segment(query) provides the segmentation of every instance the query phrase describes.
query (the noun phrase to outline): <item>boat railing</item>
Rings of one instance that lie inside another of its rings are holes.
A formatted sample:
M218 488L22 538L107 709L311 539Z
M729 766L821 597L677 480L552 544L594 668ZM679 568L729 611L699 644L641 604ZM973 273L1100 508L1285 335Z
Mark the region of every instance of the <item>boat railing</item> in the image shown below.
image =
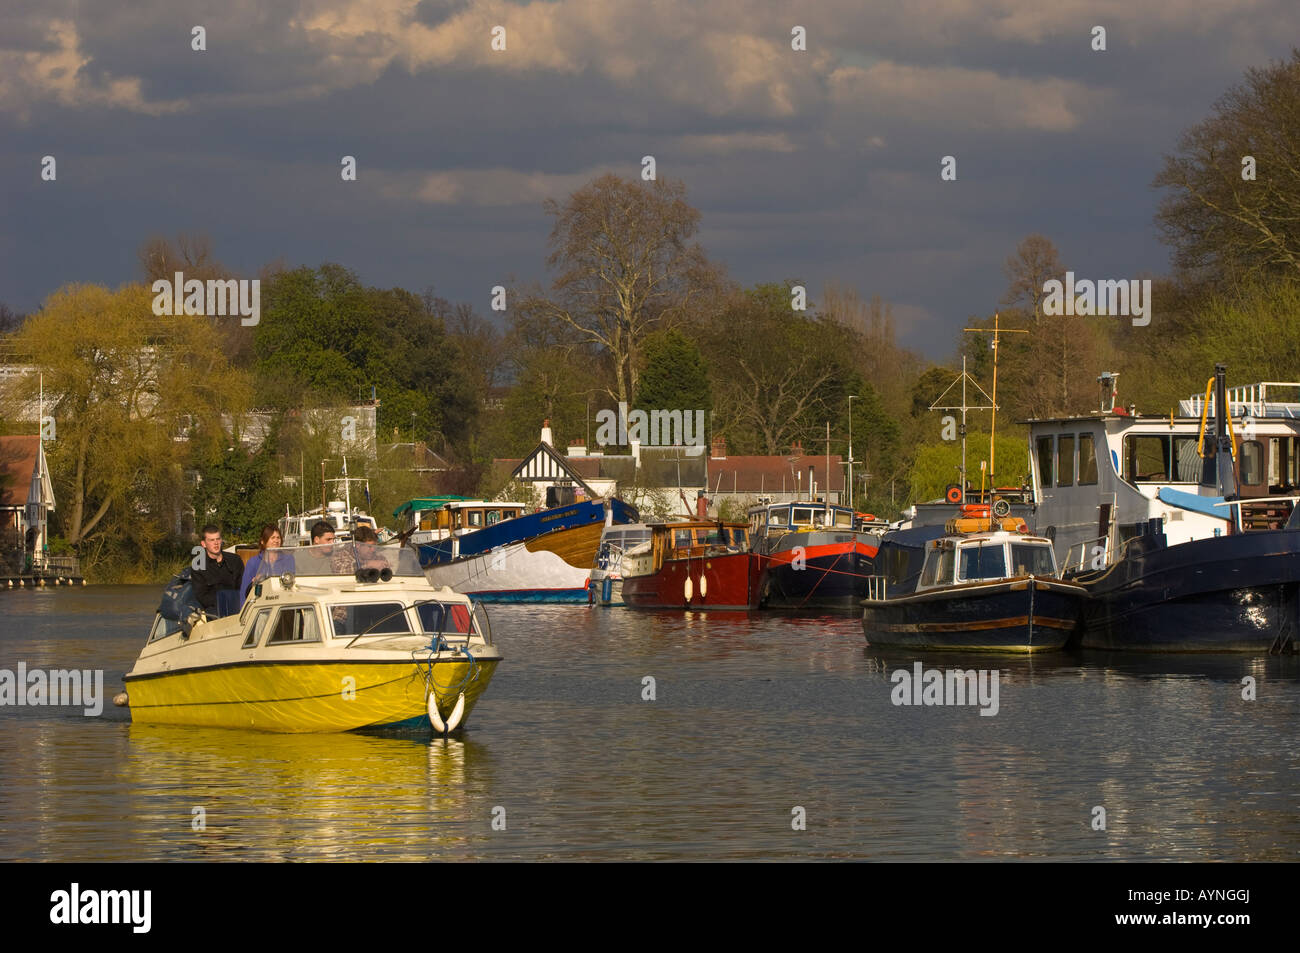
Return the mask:
M885 601L888 597L888 585L889 577L884 575L871 575L866 578L866 599L869 601Z
M1068 572L1076 572L1091 569L1099 569L1110 563L1111 550L1109 534L1082 541L1070 547L1063 562L1058 575ZM1093 564L1099 556L1103 563L1099 566ZM1078 560L1073 557L1076 549L1080 550ZM1102 549L1100 553L1096 552L1098 548Z

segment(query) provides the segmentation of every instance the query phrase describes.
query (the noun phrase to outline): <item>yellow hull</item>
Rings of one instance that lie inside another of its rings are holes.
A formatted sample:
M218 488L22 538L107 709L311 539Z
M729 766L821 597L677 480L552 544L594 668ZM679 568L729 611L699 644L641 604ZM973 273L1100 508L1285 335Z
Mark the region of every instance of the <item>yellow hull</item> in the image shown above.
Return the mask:
M126 676L132 720L138 723L243 728L282 732L333 732L388 725L422 717L427 726L426 667L408 661L357 662L340 660L291 662L256 661L143 676ZM450 715L459 688L471 672L468 661L450 660L434 662L433 682L444 720ZM492 677L498 658L475 663L476 676L463 686L467 700L462 725Z

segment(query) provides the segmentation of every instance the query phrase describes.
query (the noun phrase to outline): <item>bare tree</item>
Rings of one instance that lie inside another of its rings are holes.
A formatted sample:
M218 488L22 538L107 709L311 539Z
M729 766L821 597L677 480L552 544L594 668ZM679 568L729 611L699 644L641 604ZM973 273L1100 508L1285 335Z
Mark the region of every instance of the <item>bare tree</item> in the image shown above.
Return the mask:
M667 180L644 182L607 174L574 192L563 204L548 199L544 209L556 219L549 241L548 266L558 272L550 296L537 303L543 310L576 329L584 340L605 349L614 367L615 387L610 396L628 402L636 391L640 347L646 336L657 328L686 317L689 307L712 283L713 270L699 244L691 241L698 228L699 212L685 202L685 185Z
M1042 303L1047 294L1043 289L1044 283L1050 279L1063 280L1065 270L1055 246L1049 239L1040 234L1032 234L1021 241L1012 255L1004 263L1004 272L1009 284L1001 303L1005 306L1020 308L1032 316L1035 326L1039 323L1042 313Z

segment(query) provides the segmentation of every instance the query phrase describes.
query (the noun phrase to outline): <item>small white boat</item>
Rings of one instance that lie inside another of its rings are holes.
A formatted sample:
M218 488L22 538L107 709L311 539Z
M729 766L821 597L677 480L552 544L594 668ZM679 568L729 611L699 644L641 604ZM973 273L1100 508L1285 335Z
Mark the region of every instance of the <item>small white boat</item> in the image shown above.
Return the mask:
M501 660L483 608L451 590L431 587L412 552L351 543L281 550L276 564L289 570L256 582L239 614L214 619L184 604L184 585L171 586L154 621L148 641L124 681L134 722L244 728L286 732L336 731L401 725L430 726L440 734L463 725Z
M650 526L644 523L606 525L603 532L591 576L590 587L591 599L602 606L620 606L625 604L622 595L623 565L624 556L632 550L648 550L652 534Z

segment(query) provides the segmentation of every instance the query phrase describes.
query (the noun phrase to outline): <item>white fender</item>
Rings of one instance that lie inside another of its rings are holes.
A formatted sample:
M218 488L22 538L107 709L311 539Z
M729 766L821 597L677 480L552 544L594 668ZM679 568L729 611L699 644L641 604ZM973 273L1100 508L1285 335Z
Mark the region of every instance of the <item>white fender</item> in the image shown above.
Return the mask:
M701 601L707 598L707 580L702 572L699 581L699 592Z
M693 584L688 575L684 582L684 602L689 604L692 598L693 592Z
M465 692L461 692L458 697L451 714L446 723L446 731L448 733L458 727L464 717L466 702Z
M427 709L430 722L433 728L437 733L444 734L448 731L447 727L440 714L435 693L430 691L427 697Z

